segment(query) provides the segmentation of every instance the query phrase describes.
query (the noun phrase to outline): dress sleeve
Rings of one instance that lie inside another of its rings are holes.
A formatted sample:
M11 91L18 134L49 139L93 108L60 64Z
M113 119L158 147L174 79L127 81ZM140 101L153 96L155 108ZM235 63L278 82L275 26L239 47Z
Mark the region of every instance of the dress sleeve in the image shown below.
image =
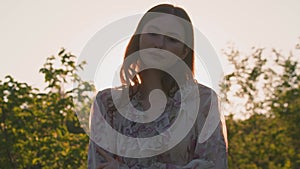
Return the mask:
M205 160L212 163L213 167L210 168L221 169L225 169L228 167L227 156L227 134L225 121L224 117L220 112L219 107L219 103L217 95L212 89L209 93L202 95L201 99L203 104L200 105L200 109L197 129L197 133L198 137L194 154L194 159L200 159Z
M227 136L225 120L220 112L219 107L219 103L217 95L215 92L209 89L205 88L200 95L200 102L199 112L196 124L194 133L195 137L195 147L191 153L193 153L193 159L183 166L166 163L156 163L156 168L177 169L196 169L200 168L203 169L207 168L214 169L228 169L227 152Z
M106 151L96 144L103 140L102 137L112 136L108 133L107 132L106 134L104 129L108 126L105 126L103 120L106 120L109 124L111 120L112 122L112 117L108 115L107 116L107 112L103 113L100 112L105 110L103 103L102 104L103 96L105 99L105 95L101 95L100 91L94 100L90 113L89 126L90 131L89 136L90 138L88 152L88 168L91 169L96 169L102 163L107 162L97 150L101 149L106 152L109 156L114 157L116 156L111 153L107 151ZM120 164L118 169L128 169L128 168L125 164L121 163ZM111 140L115 138L113 136L108 139L112 141L110 142L107 141L103 144L107 145L111 144L111 143L116 140Z
M225 142L223 133L222 128L222 124L220 123L211 137L206 141L202 143L199 143L198 141L195 151L195 158L202 159L206 160L206 161L210 162L214 165L213 168L218 169L226 169L227 167L227 153L226 142Z
M196 147L194 153L194 158L187 164L183 166L171 164L169 163L159 163L159 162L154 165L159 166L162 168L171 169L203 169L226 169L228 168L227 155L227 148L225 138L223 134L223 125L221 121L220 123L212 135L208 140L202 143L197 142Z
M97 169L98 166L102 163L106 162L104 158L98 153L97 152L97 148L101 148L99 147L98 147L91 139L89 143L88 156L88 169ZM126 165L122 163L120 163L118 169L128 169L130 168ZM113 154L110 153L106 151L107 154L113 157Z
M102 163L106 161L100 156L96 153L96 147L95 143L91 140L89 141L88 156L88 169L96 169L97 166Z

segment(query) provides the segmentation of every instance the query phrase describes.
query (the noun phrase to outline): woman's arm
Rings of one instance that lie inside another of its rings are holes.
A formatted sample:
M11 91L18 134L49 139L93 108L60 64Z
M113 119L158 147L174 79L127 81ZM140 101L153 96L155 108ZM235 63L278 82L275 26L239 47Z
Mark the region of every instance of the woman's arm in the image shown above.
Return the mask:
M112 154L103 150L103 149L98 146L91 140L90 139L88 154L88 169L103 169L107 168L112 169L128 169L130 168L116 158L114 158Z
M211 168L220 169L225 169L228 167L227 160L227 152L226 137L224 137L223 130L224 126L221 121L218 126L214 132L209 139L202 143L197 143L194 154L196 159L202 159L213 163L215 165Z
M179 153L183 156L187 155L192 154L192 160L185 165L175 165L170 163L158 162L152 165L155 166L159 166L160 168L173 169L183 169L204 168L225 169L228 167L227 156L227 137L225 121L221 114L220 114L217 95L211 90L202 90L201 99L201 103L197 120L195 126L195 131L190 131L195 136L191 138L187 138L191 142L188 144L192 145L190 151L186 150L182 150L171 152L174 153ZM171 161L177 161L180 159L174 159Z
M96 147L95 143L91 140L89 141L88 156L88 169L96 169L98 165L104 162L106 161L100 156L96 153Z
M228 167L227 160L227 154L226 137L224 137L223 131L223 127L225 127L221 121L215 130L212 134L205 142L201 143L197 140L196 146L193 153L194 155L193 159L185 165L175 165L170 163L166 163L158 162L152 165L155 166L160 166L155 168L176 169L203 169L207 168L214 169L225 169ZM183 154L187 152L177 152Z
M199 117L197 121L197 130L196 132L198 137L194 154L194 158L199 159L203 159L209 161L213 163L215 169L223 169L227 168L227 134L225 120L223 115L220 111L219 104L219 100L217 94L212 90L208 88L200 86L200 98L201 96L200 102Z
M108 123L112 123L113 117L108 115L108 113L106 110L107 104L106 100L107 100L106 96L107 96L105 92L99 92L94 100L93 105L91 106L89 126L90 131L89 136L90 138L88 154L88 168L93 169L107 169L105 168L114 169L128 169L128 167L119 160L114 157L112 153L106 151L96 144L102 143L101 144L110 148L114 148L113 143L116 141L114 136L110 135L113 133L107 133L107 127L104 121ZM111 136L108 139L103 139L104 137L108 138L106 137ZM105 113L101 113L102 110Z
M187 164L183 166L164 163L159 163L156 165L160 164L162 166L166 165L165 166L166 169L196 169L200 168L203 169L207 168L216 169L225 169L228 167L227 156L227 151L226 136L223 131L223 128L226 127L224 123L220 122L216 129L215 130L209 138L205 141L201 143L200 142L199 137L194 150L194 158ZM181 153L187 153L185 152L178 152Z

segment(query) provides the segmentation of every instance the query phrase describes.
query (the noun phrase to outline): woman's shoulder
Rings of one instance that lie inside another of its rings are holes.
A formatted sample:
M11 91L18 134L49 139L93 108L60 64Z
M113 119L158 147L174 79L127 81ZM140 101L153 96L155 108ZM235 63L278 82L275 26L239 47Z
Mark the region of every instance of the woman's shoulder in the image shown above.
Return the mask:
M101 90L97 92L96 96L96 100L98 101L102 101L106 100L111 97L111 92L112 88L107 88L102 90Z
M211 88L205 85L198 82L197 83L200 96L211 95L217 96L215 95L217 95L215 91Z
M106 100L112 97L112 95L116 95L125 91L126 87L124 86L120 86L118 87L110 88L106 88L97 92L96 97L97 100Z
M127 87L125 86L119 86L121 87L108 88L98 91L95 98L98 104L101 104L105 106L103 107L110 108L114 108L114 102L119 101L123 93L126 92Z
M205 117L207 117L208 114L210 109L211 111L213 107L218 107L218 103L219 101L217 93L211 88L203 84L198 83L198 87L200 100L200 107L199 107Z
M217 98L217 93L210 87L198 82L197 80L193 80L195 81L190 81L184 85L183 86L183 93L187 95L192 94L198 94L198 96L200 97L200 101L202 99L206 100L210 100L212 98ZM181 93L178 91L177 91L177 92Z

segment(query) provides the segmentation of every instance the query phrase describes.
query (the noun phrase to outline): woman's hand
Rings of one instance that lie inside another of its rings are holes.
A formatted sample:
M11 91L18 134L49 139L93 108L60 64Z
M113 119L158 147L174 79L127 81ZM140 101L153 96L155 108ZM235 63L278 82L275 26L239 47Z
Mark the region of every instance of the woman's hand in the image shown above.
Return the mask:
M120 161L116 159L115 159L108 154L103 150L102 149L97 147L96 151L104 158L105 158L107 162L101 163L98 167L97 165L97 169L119 169L120 163Z
M200 159L197 159L193 160L186 165L181 168L184 169L207 169L215 166L214 165L212 162L211 162L204 160Z

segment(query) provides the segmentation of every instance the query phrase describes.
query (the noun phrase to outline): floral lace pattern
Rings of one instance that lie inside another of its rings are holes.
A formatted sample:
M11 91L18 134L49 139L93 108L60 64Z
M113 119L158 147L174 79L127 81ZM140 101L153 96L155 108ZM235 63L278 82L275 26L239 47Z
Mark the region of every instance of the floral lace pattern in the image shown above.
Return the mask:
M176 169L183 168L227 168L227 147L226 132L225 122L220 119L218 125L211 135L206 141L199 143L198 138L203 128L211 107L218 108L217 96L211 89L200 84L198 85L200 100L200 105L197 117L193 126L181 142L171 149L159 155L146 158L134 158L122 157L109 153L111 156L116 157L122 162L121 168L139 169L146 168ZM109 133L98 132L104 127L100 123L95 121L101 113L105 120L112 128L125 135L136 138L152 137L165 131L172 125L178 115L181 106L186 102L185 98L181 98L180 92L178 90L173 97L168 97L165 109L161 116L150 123L138 123L128 120L122 116L114 106L112 99L111 89L106 89L98 93L91 110L90 123L91 136L88 155L88 168L97 168L97 166L105 161L102 156L97 153L97 149L101 147L96 144L104 137L108 136ZM120 139L115 136L115 147L118 151L155 151L162 148L167 141L172 137L172 133L165 132L163 139L154 144L149 150L149 144L138 140L137 142L127 142ZM132 114L137 109L142 110L142 105L139 92L132 97L131 103L135 108L125 107L126 111ZM193 94L193 90L186 85L181 92L185 94L189 93ZM187 110L182 110L186 123L190 123ZM146 150L144 144L148 146Z

